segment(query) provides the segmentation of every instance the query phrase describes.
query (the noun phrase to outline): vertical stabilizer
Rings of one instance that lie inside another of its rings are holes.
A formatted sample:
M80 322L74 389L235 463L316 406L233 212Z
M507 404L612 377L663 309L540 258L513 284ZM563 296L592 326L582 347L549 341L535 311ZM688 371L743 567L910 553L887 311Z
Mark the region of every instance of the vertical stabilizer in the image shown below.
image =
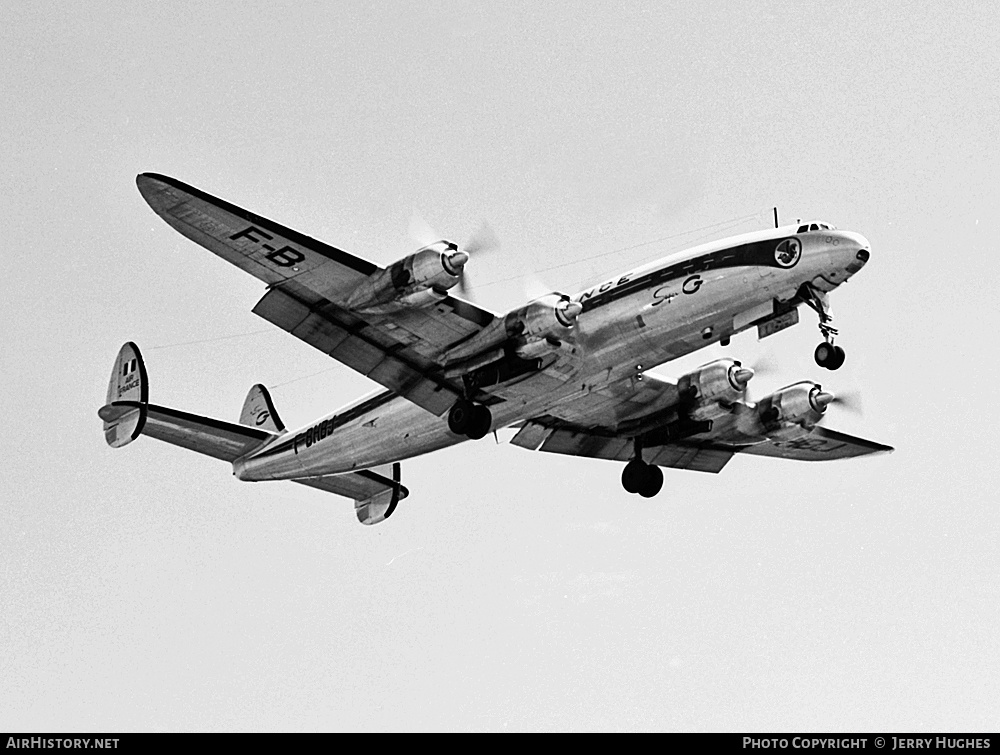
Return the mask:
M285 427L275 409L269 393L266 387L260 384L255 384L250 390L245 400L239 421L241 425L258 428L275 433L285 433Z
M127 342L121 348L115 361L109 384L105 406L99 411L99 415L104 421L104 434L109 445L116 448L126 445L139 436L145 423L148 400L148 381L145 366L137 346L131 342Z

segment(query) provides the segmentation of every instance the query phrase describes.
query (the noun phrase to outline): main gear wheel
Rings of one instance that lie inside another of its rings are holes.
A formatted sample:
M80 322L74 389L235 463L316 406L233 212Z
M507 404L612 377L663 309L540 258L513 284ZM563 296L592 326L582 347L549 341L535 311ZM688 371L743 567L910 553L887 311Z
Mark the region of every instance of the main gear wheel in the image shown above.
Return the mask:
M622 474L622 485L627 492L640 495L645 498L652 498L662 489L663 481L662 470L657 466L648 464L639 459L632 459L626 466Z
M450 431L458 435L463 435L475 440L483 438L490 431L492 423L492 414L487 407L461 398L453 405L448 415L448 423Z

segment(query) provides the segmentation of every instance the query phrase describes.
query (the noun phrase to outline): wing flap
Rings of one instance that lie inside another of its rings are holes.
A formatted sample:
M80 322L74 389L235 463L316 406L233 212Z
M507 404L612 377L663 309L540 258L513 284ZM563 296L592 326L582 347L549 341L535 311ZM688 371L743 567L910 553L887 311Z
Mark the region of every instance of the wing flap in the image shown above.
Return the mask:
M631 438L618 436L605 431L575 427L549 427L545 424L553 420L528 422L510 442L515 445L547 452L625 462L633 457L633 444ZM644 448L644 461L658 466L718 473L734 455L735 451L710 442L693 440Z
M551 434L540 446L541 451L614 460L628 460L631 455L631 445L628 439L622 438L610 437L580 430L560 429Z
M709 444L688 444L681 442L651 449L645 456L646 461L657 466L692 470L710 473L719 473L735 454L732 450L714 447Z
M549 437L555 430L538 422L530 421L525 423L514 437L510 441L511 444L534 451L538 449Z
M433 363L405 349L401 344L388 342L388 337L369 327L364 322L329 303L310 307L281 289L272 289L254 307L253 312L355 370L438 416L446 412L462 393L457 386L433 374L436 368Z
M383 467L351 473L296 480L297 483L353 499L355 503L356 514L360 522L367 525L375 524L385 520L393 513L399 501L409 496L407 488L401 485L401 465L397 462Z

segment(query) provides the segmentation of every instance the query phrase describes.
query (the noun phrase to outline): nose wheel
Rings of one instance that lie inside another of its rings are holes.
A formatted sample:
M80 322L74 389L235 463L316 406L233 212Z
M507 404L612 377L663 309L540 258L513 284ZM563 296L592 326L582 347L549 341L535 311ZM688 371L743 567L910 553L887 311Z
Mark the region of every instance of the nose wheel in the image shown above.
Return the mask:
M471 439L476 440L483 438L490 430L492 423L492 414L487 407L461 398L449 411L448 420L449 430L458 435L464 435Z
M822 343L817 346L814 352L814 356L816 363L820 366L831 370L835 370L842 366L845 360L845 352L841 347L833 345L832 341Z
M831 370L839 369L843 364L846 358L844 350L838 346L834 345L834 339L838 331L832 324L833 317L830 313L828 299L825 293L817 290L807 283L802 285L801 296L804 302L819 314L819 329L824 339L816 348L814 352L814 358L818 366Z

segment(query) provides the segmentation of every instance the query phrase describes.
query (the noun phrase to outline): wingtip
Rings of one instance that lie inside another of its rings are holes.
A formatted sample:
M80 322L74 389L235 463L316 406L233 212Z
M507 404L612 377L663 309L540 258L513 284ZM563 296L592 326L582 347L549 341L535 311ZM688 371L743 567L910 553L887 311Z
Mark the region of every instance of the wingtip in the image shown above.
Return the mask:
M158 180L157 174L147 173L141 173L136 176L136 185L140 193L144 197L148 197L148 195L154 191L155 187L154 182Z
M136 175L136 184L141 188L145 185L147 185L154 181L165 182L170 179L165 176L157 173L149 172L143 172Z
M169 194L171 188L184 188L183 184L165 175L149 172L143 172L136 175L136 184L139 192L146 201L157 213L162 215L163 203L170 201L161 197L165 192Z

